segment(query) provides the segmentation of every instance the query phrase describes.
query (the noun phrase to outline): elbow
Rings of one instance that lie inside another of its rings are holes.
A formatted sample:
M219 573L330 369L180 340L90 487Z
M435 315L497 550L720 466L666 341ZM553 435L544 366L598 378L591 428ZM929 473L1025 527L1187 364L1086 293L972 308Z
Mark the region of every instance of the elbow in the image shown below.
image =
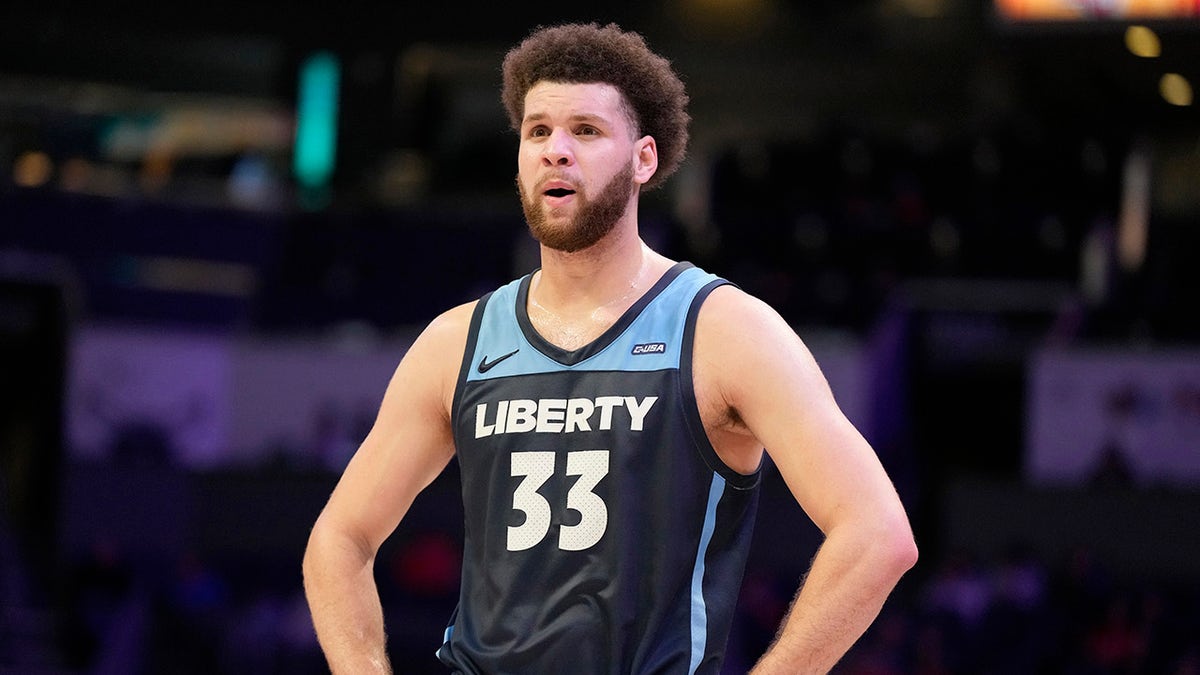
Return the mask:
M306 588L313 580L318 580L332 570L336 570L338 574L365 569L369 570L373 567L375 551L364 538L355 534L328 517L323 513L316 521L309 535L301 564L303 580Z
M903 509L897 504L895 508L890 508L877 511L859 521L858 540L863 557L879 576L879 580L894 584L917 563L919 552L908 518Z
M906 517L902 513L895 523L887 528L887 532L877 540L885 547L884 554L886 567L893 571L894 575L897 580L916 565L919 557L919 551L910 525Z
M919 551L911 530L907 530L905 536L894 545L893 560L900 576L904 574L915 566L919 557Z
M319 520L310 532L302 558L301 564L302 578L306 590L314 575L319 564L320 552L320 524Z
M865 567L878 582L892 588L917 562L919 553L910 524L902 509L875 511L871 516L856 520L854 525L848 525L844 530L840 527L832 529L827 533L826 543L835 539L846 542L847 551Z
M326 518L320 517L316 521L309 534L301 563L302 578L307 589L312 580L320 575L322 570L329 565L336 564L335 557L340 547L337 545L338 533L329 523Z

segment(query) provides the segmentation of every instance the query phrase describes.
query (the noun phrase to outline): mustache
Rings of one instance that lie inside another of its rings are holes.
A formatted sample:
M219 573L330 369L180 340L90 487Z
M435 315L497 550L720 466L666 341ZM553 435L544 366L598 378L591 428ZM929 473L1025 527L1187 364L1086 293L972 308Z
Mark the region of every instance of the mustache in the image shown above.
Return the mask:
M553 173L544 176L535 183L532 189L533 194L540 193L545 191L545 187L549 182L558 181L569 184L574 189L578 190L578 185L576 181L564 174L560 173Z

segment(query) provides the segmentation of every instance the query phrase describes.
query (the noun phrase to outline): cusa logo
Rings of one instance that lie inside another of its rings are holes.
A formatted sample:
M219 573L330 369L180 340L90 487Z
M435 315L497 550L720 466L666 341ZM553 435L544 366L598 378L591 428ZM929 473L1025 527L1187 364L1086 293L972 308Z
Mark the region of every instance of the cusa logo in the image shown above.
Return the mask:
M633 347L631 352L633 355L646 354L665 353L665 343L659 342L652 343L648 343L638 344Z

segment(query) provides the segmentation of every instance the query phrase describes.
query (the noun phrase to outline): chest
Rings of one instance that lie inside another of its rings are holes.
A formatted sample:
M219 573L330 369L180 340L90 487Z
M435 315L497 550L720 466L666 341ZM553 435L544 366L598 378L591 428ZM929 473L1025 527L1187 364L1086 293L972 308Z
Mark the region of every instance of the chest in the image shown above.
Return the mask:
M600 308L585 312L567 313L552 312L535 303L530 303L528 315L531 326L543 340L556 347L565 351L575 351L595 342L611 329L627 308Z

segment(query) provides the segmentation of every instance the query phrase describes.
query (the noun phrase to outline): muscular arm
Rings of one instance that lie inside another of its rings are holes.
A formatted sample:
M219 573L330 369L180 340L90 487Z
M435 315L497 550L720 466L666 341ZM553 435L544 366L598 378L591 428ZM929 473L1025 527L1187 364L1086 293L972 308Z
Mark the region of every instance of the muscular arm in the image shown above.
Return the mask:
M793 495L826 536L775 642L752 671L756 675L828 672L870 625L902 574L915 563L917 553L907 517L890 481L871 447L840 411L814 359L791 328L769 307L734 288L725 287L715 290L700 313L697 335L697 373L705 378L717 402L727 409L734 442L720 443L717 449L732 467L755 466L757 449L765 447Z
M451 403L472 306L464 305L438 317L416 340L395 371L373 427L347 467L311 532L303 562L304 586L317 635L333 673L390 673L386 652L382 611L373 573L375 557L380 545L399 523L417 495L444 469L454 451L450 420Z

